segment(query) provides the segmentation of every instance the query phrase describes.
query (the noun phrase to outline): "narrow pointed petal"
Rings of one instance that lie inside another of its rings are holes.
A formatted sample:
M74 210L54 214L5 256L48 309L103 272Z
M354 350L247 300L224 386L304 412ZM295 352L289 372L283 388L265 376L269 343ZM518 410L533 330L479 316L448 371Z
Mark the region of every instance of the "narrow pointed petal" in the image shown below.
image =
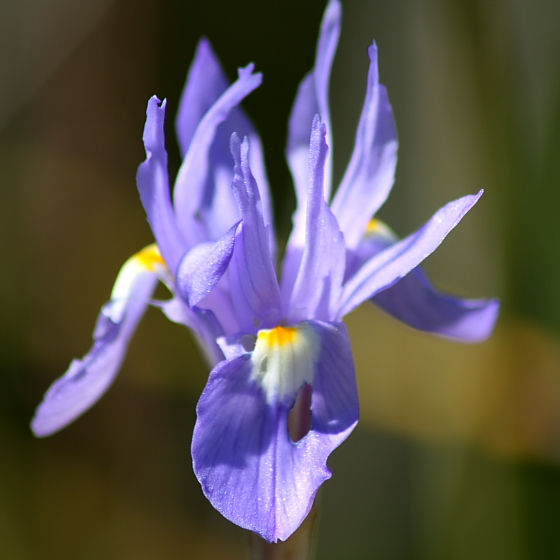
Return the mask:
M253 73L254 65L239 69L239 77L220 97L211 107L204 116L196 129L189 148L178 175L174 192L174 204L175 210L180 219L179 225L190 246L210 240L208 232L214 225L206 219L201 219L199 213L208 203L208 199L215 202L215 176L210 175L222 169L223 165L218 165L226 152L223 146L217 145L211 157L211 150L219 125L225 121L236 106L262 82L262 75ZM228 208L236 208L227 201L216 201L222 205L219 213L215 212L211 215L223 218ZM227 215L228 224L226 229L238 219L237 215ZM225 190L220 198L231 197L229 190ZM231 159L228 155L227 169L231 169ZM225 233L225 229L218 234Z
M230 281L232 297L241 327L244 332L251 333L262 326L268 326L279 321L281 314L280 293L272 260L268 241L269 233L264 225L259 192L249 165L248 154L249 146L246 138L241 145L238 138L234 133L231 140L231 148L235 163L235 172L232 187L242 218L242 224L235 241L235 246L230 268Z
M491 335L498 317L499 309L499 301L495 299L462 299L436 291L421 269L417 267L391 287L378 293L372 300L376 304L395 318L414 328L464 342L479 342L485 340Z
M105 392L112 383L118 372L127 350L129 342L149 303L157 282L158 267L165 266L155 246L150 246L128 260L122 268L116 280L110 300L102 309L98 318L94 334L94 344L88 354L81 360L74 360L65 374L50 386L32 421L31 428L38 437L48 436L62 429L91 407Z
M447 235L479 199L483 191L475 195L470 195L449 203L438 211L421 229L378 254L366 262L344 286L338 313L338 318L344 316L364 301L372 297L382 290L390 287L416 267L430 254L436 249Z
M354 369L349 340L345 327L339 323L308 322L292 327L260 332L253 354L242 354L218 365L211 374L197 408L198 417L192 444L194 470L208 499L226 517L238 525L256 532L270 542L287 539L299 526L309 511L319 486L332 475L326 465L327 457L349 434L357 423L359 411ZM304 438L295 443L289 438L288 417L299 389L305 383L312 384L312 429Z
M139 167L137 175L137 182L141 200L147 214L147 218L153 232L162 255L171 273L175 274L180 260L187 248L185 241L177 226L175 215L171 202L167 165L167 153L165 147L164 124L166 101L160 102L158 98L154 96L148 101L147 116L143 137L147 158Z
M432 286L421 267L417 267L392 286L380 292L370 300L395 318L416 329L464 342L476 342L484 340L490 336L496 322L499 310L499 301L492 299L463 299L439 292ZM346 272L346 279L351 278L366 261L400 241L394 232L378 219L372 219L368 225L366 234L356 249L348 253Z
M250 163L259 188L263 205L263 213L266 224L273 224L273 214L261 143L253 125L242 109L238 106L232 108L225 120L216 126L214 136L207 154L209 161L203 188L204 194L199 197L200 206L196 209L195 215L178 214L179 223L186 221L181 227L188 230L188 220L199 220L198 239L204 241L218 239L237 217L237 208L230 189L233 172L233 164L229 147L231 134L236 131L240 137L248 136L252 146ZM209 112L228 88L229 82L208 40L204 37L198 44L194 60L189 70L185 87L180 103L176 126L182 157L186 158L193 137L204 116ZM183 177L176 187L179 191L185 190L195 194L192 178ZM188 182L185 186L183 179Z
M394 118L385 87L379 83L377 53L377 46L373 42L368 51L370 62L366 97L358 128L353 153L344 177L332 203L332 209L339 222L348 247L352 249L358 245L371 218L386 200L393 185L397 159L398 144Z
M331 311L334 304L338 303L345 265L345 244L336 219L330 210L325 200L323 187L325 162L328 150L325 139L325 127L317 116L313 123L309 156L309 182L307 203L306 240L301 262L292 293L290 304L290 320L296 322L306 319L318 319L327 320L331 318Z
M185 157L197 127L206 113L227 88L229 84L225 74L207 38L202 38L198 43L193 61L188 72L186 83L180 101L176 123L176 130L182 157Z
M307 160L312 122L315 115L319 114L327 129L327 144L332 147L329 105L329 86L332 64L336 50L340 33L341 15L341 6L339 0L330 0L323 16L317 48L315 64L313 69L300 84L289 121L289 134L287 152L288 163L294 179L299 204L303 203L305 199L307 186ZM329 199L332 177L332 159L330 154L327 158L325 184L325 199Z
M236 222L218 241L199 244L186 253L179 266L177 274L177 287L190 306L198 304L216 285L222 277L228 266L232 256L237 228L240 222Z

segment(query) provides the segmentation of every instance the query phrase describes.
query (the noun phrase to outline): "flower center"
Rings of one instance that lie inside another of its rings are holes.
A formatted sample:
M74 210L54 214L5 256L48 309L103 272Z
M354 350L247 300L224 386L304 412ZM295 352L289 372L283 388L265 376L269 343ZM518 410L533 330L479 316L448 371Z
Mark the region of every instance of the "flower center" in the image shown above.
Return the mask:
M259 330L255 346L252 355L252 378L258 382L264 390L268 402L274 402L288 400L293 402L300 388L305 384L312 384L320 344L318 336L313 328L307 323L301 323L295 326L288 327L278 326L273 329Z

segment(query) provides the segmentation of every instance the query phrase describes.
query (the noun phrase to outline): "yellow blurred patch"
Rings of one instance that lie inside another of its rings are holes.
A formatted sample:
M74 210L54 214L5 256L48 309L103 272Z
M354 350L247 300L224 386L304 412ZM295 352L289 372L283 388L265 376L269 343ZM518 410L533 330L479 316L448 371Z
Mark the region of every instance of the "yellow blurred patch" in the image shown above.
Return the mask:
M347 318L356 364L363 422L421 438L439 441L461 441L478 444L501 453L560 460L560 342L536 326L511 318L502 318L493 337L481 344L468 345L441 339L409 329L370 306L363 306Z

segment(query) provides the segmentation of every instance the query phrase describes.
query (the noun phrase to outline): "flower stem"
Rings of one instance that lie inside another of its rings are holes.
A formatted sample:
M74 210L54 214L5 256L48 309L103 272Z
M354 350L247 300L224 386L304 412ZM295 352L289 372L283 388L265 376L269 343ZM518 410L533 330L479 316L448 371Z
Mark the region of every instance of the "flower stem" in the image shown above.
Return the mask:
M250 560L310 560L313 549L313 537L315 524L317 516L317 510L315 504L307 517L299 528L285 541L280 541L276 543L269 543L254 533L250 533Z

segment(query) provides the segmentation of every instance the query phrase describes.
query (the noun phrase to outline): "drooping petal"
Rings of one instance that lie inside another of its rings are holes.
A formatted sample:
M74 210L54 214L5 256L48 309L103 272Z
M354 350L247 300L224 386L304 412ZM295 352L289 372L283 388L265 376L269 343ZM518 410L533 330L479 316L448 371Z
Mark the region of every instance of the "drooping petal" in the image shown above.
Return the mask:
M342 317L367 299L372 297L382 290L390 287L416 267L430 254L436 249L446 236L459 222L478 200L484 191L480 191L477 195L470 195L449 203L438 211L421 229L378 254L366 262L344 286L337 317Z
M490 336L496 321L499 309L499 301L492 299L463 299L439 292L433 287L420 267L417 267L392 286L378 293L370 300L397 319L414 328L463 342L475 342L483 340ZM385 224L377 219L372 219L368 225L366 233L355 250L347 253L346 279L351 278L362 265L368 260L399 241L395 233Z
M324 13L317 47L315 65L313 69L300 84L289 121L287 153L287 159L294 181L299 205L304 204L307 188L308 152L312 122L315 115L319 114L327 129L327 143L332 149L329 103L329 84L332 65L337 46L340 33L341 13L341 6L339 0L330 0ZM325 184L325 199L329 199L331 184L331 164L332 159L330 154L327 158Z
M417 267L391 287L378 293L372 300L376 304L392 316L412 327L424 331L465 342L481 342L490 336L496 323L499 311L499 301L495 299L462 299L436 291L421 269Z
M88 409L101 397L112 383L119 370L132 336L149 303L157 282L158 269L165 266L156 246L150 246L129 259L122 268L115 283L110 300L101 310L94 333L94 344L88 354L81 360L74 360L65 374L51 385L37 411L31 425L33 432L40 437L51 435L66 426Z
M140 195L150 225L162 255L171 273L175 274L180 260L187 248L185 241L177 226L175 215L171 202L167 165L167 153L165 147L164 124L166 101L160 102L158 98L154 96L150 100L148 104L146 121L143 138L147 158L139 167L137 175L137 182Z
M176 122L176 130L182 157L185 157L196 129L205 114L229 86L228 81L208 39L202 37L197 46L193 61L190 66L179 106Z
M225 272L229 264L233 252L236 230L240 222L236 222L218 241L199 244L186 253L179 266L177 274L177 287L190 306L196 305L214 288Z
M210 151L213 144L218 126L226 120L234 108L252 91L262 83L262 75L253 73L254 65L250 63L247 67L239 69L239 77L220 97L210 108L199 123L193 137L188 151L179 172L174 191L174 208L180 220L179 225L190 247L204 241L215 240L208 231L216 228L209 216L201 216L200 211L215 202L219 204L219 211L211 214L222 222L225 217L227 225L217 236L221 235L239 218L237 214L229 215L228 209L235 211L235 206L227 200L231 196L227 182L221 181L215 182L215 174L220 172L224 167L219 160L225 155L224 147L218 144L213 153L213 160L210 156ZM226 174L231 172L232 163L229 157L226 166ZM215 192L220 185L226 189L223 193Z
M240 355L218 365L211 374L197 408L198 417L192 444L194 470L208 499L226 517L238 525L257 532L270 542L287 539L299 526L311 508L318 487L332 475L326 465L327 457L350 434L358 419L359 411L354 369L348 334L343 324L312 321L289 327L260 332L253 353ZM288 418L299 388L306 383L312 384L312 429L306 436L294 444L289 435Z
M330 210L325 200L323 187L325 162L328 149L325 139L325 127L317 116L313 123L309 156L309 182L307 202L306 240L300 267L293 288L289 307L291 321L296 322L305 319L315 319L330 320L332 307L338 302L343 278L345 262L345 244L336 219ZM286 270L286 284L290 280Z
M235 162L235 171L232 187L242 218L242 223L236 237L234 251L230 266L230 283L232 296L241 328L245 333L252 333L262 326L271 326L279 321L281 314L281 304L279 287L271 257L268 239L269 233L263 222L262 211L258 189L249 166L248 156L249 144L246 138L241 145L238 138L234 133L231 140L231 149Z
M332 210L338 220L347 245L351 249L355 248L361 240L369 221L385 201L393 185L397 158L398 143L394 118L385 87L379 83L379 77L377 55L377 47L374 42L368 49L370 61L366 97L356 136L354 151L343 179L332 203Z

